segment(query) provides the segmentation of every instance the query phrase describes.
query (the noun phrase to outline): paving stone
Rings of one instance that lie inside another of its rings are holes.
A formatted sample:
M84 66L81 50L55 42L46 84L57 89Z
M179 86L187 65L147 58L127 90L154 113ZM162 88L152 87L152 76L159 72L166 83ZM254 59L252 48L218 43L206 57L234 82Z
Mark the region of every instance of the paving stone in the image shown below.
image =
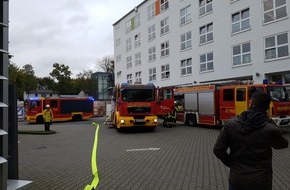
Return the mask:
M33 183L31 190L57 190L68 189L77 190L82 189L93 180L91 169L91 155L95 131L95 127L90 124L94 121L100 124L97 160L100 182L97 190L217 190L228 189L228 175L229 169L222 164L214 155L212 151L215 141L219 133L218 129L199 127L179 126L172 128L165 128L160 125L155 132L148 132L140 130L130 131L119 133L113 128L109 128L103 124L105 118L93 118L89 120L80 122L66 122L54 123L51 128L58 133L51 135L33 135L19 134L19 179L31 180ZM290 189L290 164L289 160L290 154L290 148L283 150L273 151L273 167L274 171L273 180L273 190L286 189ZM32 125L22 122L18 124L20 130L38 130L43 125ZM285 133L286 137L290 140L290 133Z

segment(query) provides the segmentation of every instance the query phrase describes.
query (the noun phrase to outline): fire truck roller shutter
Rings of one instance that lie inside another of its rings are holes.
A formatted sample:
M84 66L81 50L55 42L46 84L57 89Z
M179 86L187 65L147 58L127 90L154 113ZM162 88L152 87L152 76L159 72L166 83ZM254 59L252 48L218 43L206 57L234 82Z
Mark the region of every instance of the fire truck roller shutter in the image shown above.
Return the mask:
M190 93L188 94L184 94L184 98L185 102L184 101L185 110L189 111L187 112L193 112L191 113L187 113L185 116L185 123L191 126L196 126L197 124L197 118L195 113L198 111L198 94L196 93Z

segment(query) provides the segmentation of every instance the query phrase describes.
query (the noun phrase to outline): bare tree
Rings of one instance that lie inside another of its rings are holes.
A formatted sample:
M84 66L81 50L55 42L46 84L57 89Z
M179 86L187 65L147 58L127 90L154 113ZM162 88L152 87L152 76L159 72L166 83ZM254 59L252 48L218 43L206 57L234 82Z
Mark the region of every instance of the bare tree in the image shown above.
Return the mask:
M107 72L112 72L113 74L114 70L114 60L113 56L106 56L102 58L97 60L96 63L97 63L97 67L101 69L102 71Z

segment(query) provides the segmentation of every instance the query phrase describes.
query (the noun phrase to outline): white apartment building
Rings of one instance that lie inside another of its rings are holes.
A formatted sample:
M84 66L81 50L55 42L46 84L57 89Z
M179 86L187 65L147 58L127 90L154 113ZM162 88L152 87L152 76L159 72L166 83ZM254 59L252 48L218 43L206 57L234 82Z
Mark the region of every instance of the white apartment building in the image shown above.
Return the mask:
M255 83L262 83L264 79L275 82L279 80L290 87L290 55L289 51L290 37L290 16L290 0L145 0L128 13L113 24L114 35L115 83L125 82L130 83L138 82L145 83L151 82L160 87L171 86L197 84L229 80L251 80Z

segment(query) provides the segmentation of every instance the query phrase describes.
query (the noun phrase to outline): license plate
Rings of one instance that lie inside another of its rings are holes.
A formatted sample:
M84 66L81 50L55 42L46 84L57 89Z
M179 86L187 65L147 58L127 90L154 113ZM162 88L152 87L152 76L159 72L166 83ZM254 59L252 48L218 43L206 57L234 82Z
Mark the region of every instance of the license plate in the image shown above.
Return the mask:
M144 119L135 119L135 122L144 122Z

